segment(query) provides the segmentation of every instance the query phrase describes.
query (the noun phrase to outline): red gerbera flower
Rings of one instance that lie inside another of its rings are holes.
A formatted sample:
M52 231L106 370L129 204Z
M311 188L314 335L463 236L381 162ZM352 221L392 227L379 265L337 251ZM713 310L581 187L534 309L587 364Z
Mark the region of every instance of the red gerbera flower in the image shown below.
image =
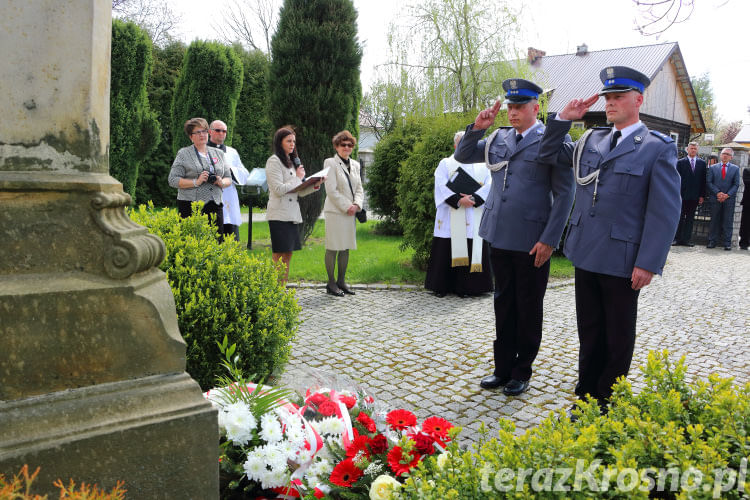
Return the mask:
M364 412L360 412L356 419L367 431L371 433L376 432L376 424L368 414Z
M359 451L363 452L366 456L370 456L370 452L367 446L370 441L369 437L364 435L360 435L350 442L346 449L346 457L354 457Z
M402 430L416 425L417 421L416 416L412 413L406 410L398 409L388 413L386 417L386 421L393 430Z
M448 421L442 418L435 416L426 419L422 425L422 430L436 439L444 440L448 439L447 431L454 426Z
M388 444L387 440L385 436L381 434L377 434L377 435L370 439L369 445L371 450L373 454L381 454L385 452L388 448Z
M322 404L319 405L318 410L322 415L327 416L331 416L338 413L337 412L339 408L337 404L329 400L325 400Z
M421 459L421 455L415 452L411 452L405 455L401 447L395 446L390 451L387 456L389 466L396 476L404 475L409 473L411 469L417 465Z
M356 397L350 396L340 396L339 399L342 403L344 403L348 410L352 408L356 405L357 401Z
M330 399L321 393L314 393L307 399L306 403L315 405L316 406L320 406L323 402L328 401Z
M347 459L338 463L333 469L329 478L330 482L339 486L345 487L349 487L363 475L362 471L353 463L352 459Z

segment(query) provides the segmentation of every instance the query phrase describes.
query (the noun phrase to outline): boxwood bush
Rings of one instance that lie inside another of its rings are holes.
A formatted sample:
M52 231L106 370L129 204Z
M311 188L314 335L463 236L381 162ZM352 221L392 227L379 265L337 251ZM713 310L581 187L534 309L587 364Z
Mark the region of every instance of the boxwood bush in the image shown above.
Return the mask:
M217 344L227 335L230 344L237 344L238 365L245 373L264 378L286 363L291 349L290 344L299 326L299 309L294 292L279 284L278 270L271 261L252 256L238 243L231 241L218 243L214 227L209 226L205 216L197 215L182 220L175 209L155 210L152 204L140 206L129 214L134 221L147 227L149 231L164 239L168 255L160 267L165 272L174 295L180 331L187 344L187 371L205 390L214 386L217 375L224 374L220 365L222 357Z
M651 352L644 368L646 386L636 395L628 382L622 378L615 386L609 415L601 416L595 402L582 403L580 417L574 424L567 416L552 414L538 426L517 437L512 422L502 420L498 438L480 440L473 450L463 451L455 444L449 445L450 454L439 462L431 457L419 466L406 481L398 497L427 499L534 498L747 498L750 486L747 470L750 453L750 383L740 387L733 385L731 380L712 375L708 380L690 384L685 381L684 357L675 365L671 365L666 352Z

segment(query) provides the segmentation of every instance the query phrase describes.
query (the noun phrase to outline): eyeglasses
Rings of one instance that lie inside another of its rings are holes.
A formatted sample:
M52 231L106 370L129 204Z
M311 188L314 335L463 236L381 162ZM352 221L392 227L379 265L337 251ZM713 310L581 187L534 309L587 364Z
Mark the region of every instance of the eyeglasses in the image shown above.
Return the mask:
M208 134L208 130L196 130L198 131L194 131L190 134L193 135L199 134L202 135L206 135Z
M341 143L340 146L341 147L353 148L354 146L354 144L350 143Z
M225 129L211 129L215 132L220 133L227 133L227 130Z

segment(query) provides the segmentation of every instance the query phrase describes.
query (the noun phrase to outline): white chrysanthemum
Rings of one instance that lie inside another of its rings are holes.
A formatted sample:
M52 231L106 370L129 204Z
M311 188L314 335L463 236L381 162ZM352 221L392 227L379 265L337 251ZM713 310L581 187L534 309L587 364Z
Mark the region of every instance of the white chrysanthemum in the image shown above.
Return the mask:
M281 426L278 421L271 421L267 422L263 422L262 429L259 436L268 443L277 443L283 439L283 435Z
M323 419L318 422L317 430L319 434L332 435L339 435L343 433L345 429L344 424L342 420L336 417L329 417Z
M268 445L263 448L263 453L265 457L266 463L273 468L286 468L287 458L285 453L276 445Z
M253 481L259 481L267 472L265 460L256 454L248 454L247 459L243 465L243 467L248 478Z
M312 464L309 469L313 475L319 476L328 477L332 471L333 468L331 464L328 460L319 460Z
M227 438L235 443L243 445L247 443L252 437L252 430L256 428L257 423L248 406L244 403L236 403L226 407L221 422L226 432Z
M295 446L299 447L303 445L305 441L305 435L304 431L301 426L299 427L293 426L287 428L286 433L286 437L288 441L292 442Z
M273 412L269 412L264 414L261 416L261 428L265 428L267 426L275 424L278 424L278 419L275 413Z
M268 488L281 487L289 484L290 476L285 469L274 469L264 475L264 476L261 480L263 488Z
M292 442L285 440L278 443L278 447L282 453L286 456L287 459L292 460L296 460L297 458L298 447Z
M304 447L300 447L302 448L298 448L298 454L296 458L297 463L302 464L306 463L307 462L311 459L313 455L311 451Z

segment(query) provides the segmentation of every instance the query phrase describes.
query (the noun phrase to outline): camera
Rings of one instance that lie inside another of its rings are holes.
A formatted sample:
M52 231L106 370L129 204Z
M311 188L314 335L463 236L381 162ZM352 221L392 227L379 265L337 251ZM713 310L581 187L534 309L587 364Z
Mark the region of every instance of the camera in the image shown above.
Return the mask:
M217 178L216 174L212 173L209 173L207 180L208 183L213 184L216 182Z

